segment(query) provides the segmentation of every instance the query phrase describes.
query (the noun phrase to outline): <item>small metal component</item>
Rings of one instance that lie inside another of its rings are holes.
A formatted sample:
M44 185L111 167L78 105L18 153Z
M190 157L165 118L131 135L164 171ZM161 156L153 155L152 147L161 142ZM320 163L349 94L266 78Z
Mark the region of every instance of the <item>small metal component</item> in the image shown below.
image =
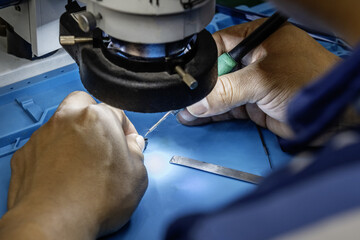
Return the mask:
M77 19L78 24L81 30L86 33L96 28L98 18L99 19L100 19L100 15L99 17L95 17L92 13L88 12L85 11L78 14Z
M175 70L186 84L191 90L195 89L198 85L198 82L189 74L184 71L180 66L176 66L175 69Z
M172 113L175 117L180 111L181 111L185 109L186 108L181 108L183 109L173 110Z
M93 38L83 37L67 36L60 36L60 44L63 45L73 45L77 43L81 43L92 42L93 40Z
M148 138L144 137L144 140L145 144L143 152L145 152L146 148L147 150L148 142Z
M180 165L192 168L211 173L222 176L255 184L259 184L263 179L263 177L249 173L221 166L192 159L184 157L178 156L173 156L170 161L170 163L178 165Z

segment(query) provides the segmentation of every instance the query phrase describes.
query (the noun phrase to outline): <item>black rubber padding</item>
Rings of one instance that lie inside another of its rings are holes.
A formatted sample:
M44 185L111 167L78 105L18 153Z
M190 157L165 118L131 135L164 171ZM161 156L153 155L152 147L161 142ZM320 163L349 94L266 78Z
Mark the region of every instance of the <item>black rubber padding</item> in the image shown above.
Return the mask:
M79 37L94 37L93 43L83 43L70 46L64 45L64 49L69 53L79 66L81 80L87 90L95 97L99 100L118 108L131 111L151 113L180 109L190 105L200 100L208 95L214 87L217 80L217 48L215 42L210 33L204 30L198 34L196 46L191 54L191 58L183 58L181 62L176 58L176 62L168 63L161 67L165 71L153 72L139 72L131 71L122 67L122 63L117 64L113 59L109 60L104 54L104 50L102 47L101 31L97 29L89 33L82 32L73 18L70 13L85 10L77 6L69 6L66 13L63 14L60 19L60 35L73 35ZM198 81L198 87L192 91L181 79L181 77L168 69L176 64L181 66Z
M196 102L208 95L215 85L217 78L217 50L216 45L210 33L205 30L198 34L198 43L194 56L188 63L184 64L184 70L193 76L198 82L198 87L192 91L182 80L178 74L170 74L166 71L160 72L133 72L120 67L107 59L100 48L84 47L81 51L81 55L79 63L81 79L86 89L98 99L108 104L122 109L139 112L161 112L183 108Z

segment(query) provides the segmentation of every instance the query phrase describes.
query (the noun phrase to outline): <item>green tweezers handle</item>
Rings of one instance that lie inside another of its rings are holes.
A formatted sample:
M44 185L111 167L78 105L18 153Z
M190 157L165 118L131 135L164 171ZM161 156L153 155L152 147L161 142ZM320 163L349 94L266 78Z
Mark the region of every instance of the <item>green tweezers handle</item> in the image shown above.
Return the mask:
M218 76L221 76L225 74L230 73L237 64L237 62L227 53L223 53L218 59Z

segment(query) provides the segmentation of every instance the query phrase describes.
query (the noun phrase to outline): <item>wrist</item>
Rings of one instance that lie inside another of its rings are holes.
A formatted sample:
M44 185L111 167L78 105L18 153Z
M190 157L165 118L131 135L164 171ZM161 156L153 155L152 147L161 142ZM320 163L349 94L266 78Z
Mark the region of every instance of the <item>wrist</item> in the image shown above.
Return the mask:
M35 200L27 200L23 201L7 212L0 221L0 239L27 239L31 240L54 239L95 239L98 231L96 224L92 222L93 218L79 213L77 209L69 209L69 205L64 208L58 203L55 204L50 201L47 202L37 199Z

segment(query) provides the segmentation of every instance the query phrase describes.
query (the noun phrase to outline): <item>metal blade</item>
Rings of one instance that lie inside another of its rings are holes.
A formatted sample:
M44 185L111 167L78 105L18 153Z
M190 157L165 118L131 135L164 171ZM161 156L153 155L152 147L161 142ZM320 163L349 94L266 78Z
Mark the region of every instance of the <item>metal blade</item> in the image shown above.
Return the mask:
M255 184L259 184L263 179L263 177L249 173L217 165L200 161L180 156L173 156L170 161L170 163L174 164L188 167L215 174L247 182Z

